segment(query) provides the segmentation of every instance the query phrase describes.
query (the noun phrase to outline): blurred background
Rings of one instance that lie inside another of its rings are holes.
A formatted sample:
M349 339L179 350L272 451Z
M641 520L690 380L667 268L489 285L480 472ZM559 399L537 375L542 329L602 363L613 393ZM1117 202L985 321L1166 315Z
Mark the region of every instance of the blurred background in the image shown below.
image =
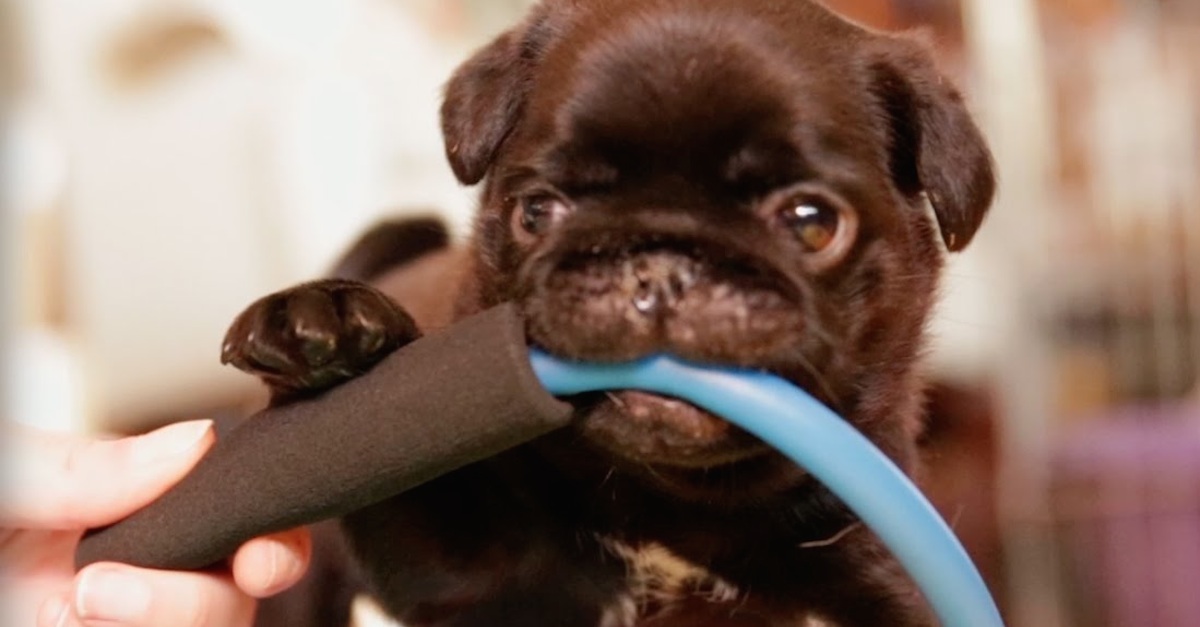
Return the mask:
M473 205L472 191L457 187L442 156L436 113L442 85L456 64L524 11L523 0L0 0L0 91L4 96L3 306L5 417L55 429L127 433L222 408L254 388L246 378L218 365L218 349L227 323L254 298L321 273L356 234L381 216L438 210L463 234ZM828 0L827 4L864 23L887 29L922 29L937 44L943 67L963 86L996 153L1002 180L1000 201L976 245L953 261L933 333L929 492L979 563L1014 627L1196 627L1200 616L1200 370L1200 0Z

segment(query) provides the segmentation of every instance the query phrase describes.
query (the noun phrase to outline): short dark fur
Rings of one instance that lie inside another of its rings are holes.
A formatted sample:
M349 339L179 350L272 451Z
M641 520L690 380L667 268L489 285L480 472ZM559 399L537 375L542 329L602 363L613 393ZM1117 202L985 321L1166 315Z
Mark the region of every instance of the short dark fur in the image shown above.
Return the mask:
M449 82L443 113L447 153L455 173L465 185L485 181L477 226L454 295L458 317L513 299L524 307L532 342L567 357L613 361L666 350L690 359L768 369L801 384L838 410L902 467L915 471L922 389L917 365L943 259L940 244L957 251L969 244L991 203L994 185L989 152L958 95L936 70L924 48L910 40L865 31L804 0L546 0L526 20L471 58ZM445 477L348 518L345 525L385 608L411 625L675 626L800 625L810 613L845 627L932 626L926 605L888 554L827 491L775 454L730 426L659 398L590 396L578 399L579 427ZM324 290L318 282L269 298L246 312L230 337L230 360L280 386L280 371L305 373L282 392L318 388L363 368L416 334L400 312L364 285ZM860 223L854 245L839 263L818 270L768 211L772 199L795 186L852 208ZM659 545L736 592L723 596L710 589L671 598L629 596L628 565L612 547L636 548ZM529 195L544 193L567 199L575 211L553 231L534 239L514 237L514 214ZM356 350L338 352L311 338L354 337ZM648 284L661 300L648 312L633 304ZM322 305L296 307L297 296L341 294ZM398 328L377 341L363 328ZM263 364L255 354L285 361Z

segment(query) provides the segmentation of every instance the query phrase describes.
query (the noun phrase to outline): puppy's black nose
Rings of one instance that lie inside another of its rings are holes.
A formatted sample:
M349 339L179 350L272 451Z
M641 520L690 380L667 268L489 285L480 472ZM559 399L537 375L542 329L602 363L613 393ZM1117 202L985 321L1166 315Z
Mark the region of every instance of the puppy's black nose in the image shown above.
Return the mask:
M645 316L657 316L671 310L697 281L697 273L696 262L688 256L671 252L652 252L639 255L629 260L625 265L626 283L630 292L631 303L635 310Z

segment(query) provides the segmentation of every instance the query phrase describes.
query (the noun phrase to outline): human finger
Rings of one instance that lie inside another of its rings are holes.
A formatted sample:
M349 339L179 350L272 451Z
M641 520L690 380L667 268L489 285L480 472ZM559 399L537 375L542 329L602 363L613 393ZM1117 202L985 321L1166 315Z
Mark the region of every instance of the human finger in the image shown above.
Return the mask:
M252 540L241 547L232 559L232 571L234 579L240 589L255 598L266 598L284 591L297 583L304 575L308 568L312 553L312 539L308 528L295 529Z
M256 600L241 591L230 577L208 573L147 570L113 563L99 563L85 568L75 579L69 614L62 624L42 627L117 627L160 627L165 624L174 627L250 627L255 614Z
M105 440L47 433L21 427L5 428L11 454L7 456L5 478L11 482L5 499L0 500L0 526L29 529L81 529L109 524L148 504L184 476L212 445L214 438L211 421L205 420L173 424L141 436L111 440Z

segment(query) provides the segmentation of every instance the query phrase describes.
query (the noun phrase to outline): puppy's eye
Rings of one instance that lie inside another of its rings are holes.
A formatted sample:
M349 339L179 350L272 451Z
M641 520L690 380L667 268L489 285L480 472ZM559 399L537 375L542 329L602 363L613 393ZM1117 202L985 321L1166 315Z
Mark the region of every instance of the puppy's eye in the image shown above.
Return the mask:
M778 208L777 218L782 226L791 232L818 269L830 267L840 261L853 242L857 229L856 214L838 204L818 196L803 194L787 198Z
M517 210L513 213L519 234L537 236L544 235L565 220L571 214L571 208L564 200L549 194L537 194L521 198Z
M808 252L817 253L827 250L835 242L841 218L837 210L824 204L806 199L796 199L785 208L781 217L787 227L791 229Z

